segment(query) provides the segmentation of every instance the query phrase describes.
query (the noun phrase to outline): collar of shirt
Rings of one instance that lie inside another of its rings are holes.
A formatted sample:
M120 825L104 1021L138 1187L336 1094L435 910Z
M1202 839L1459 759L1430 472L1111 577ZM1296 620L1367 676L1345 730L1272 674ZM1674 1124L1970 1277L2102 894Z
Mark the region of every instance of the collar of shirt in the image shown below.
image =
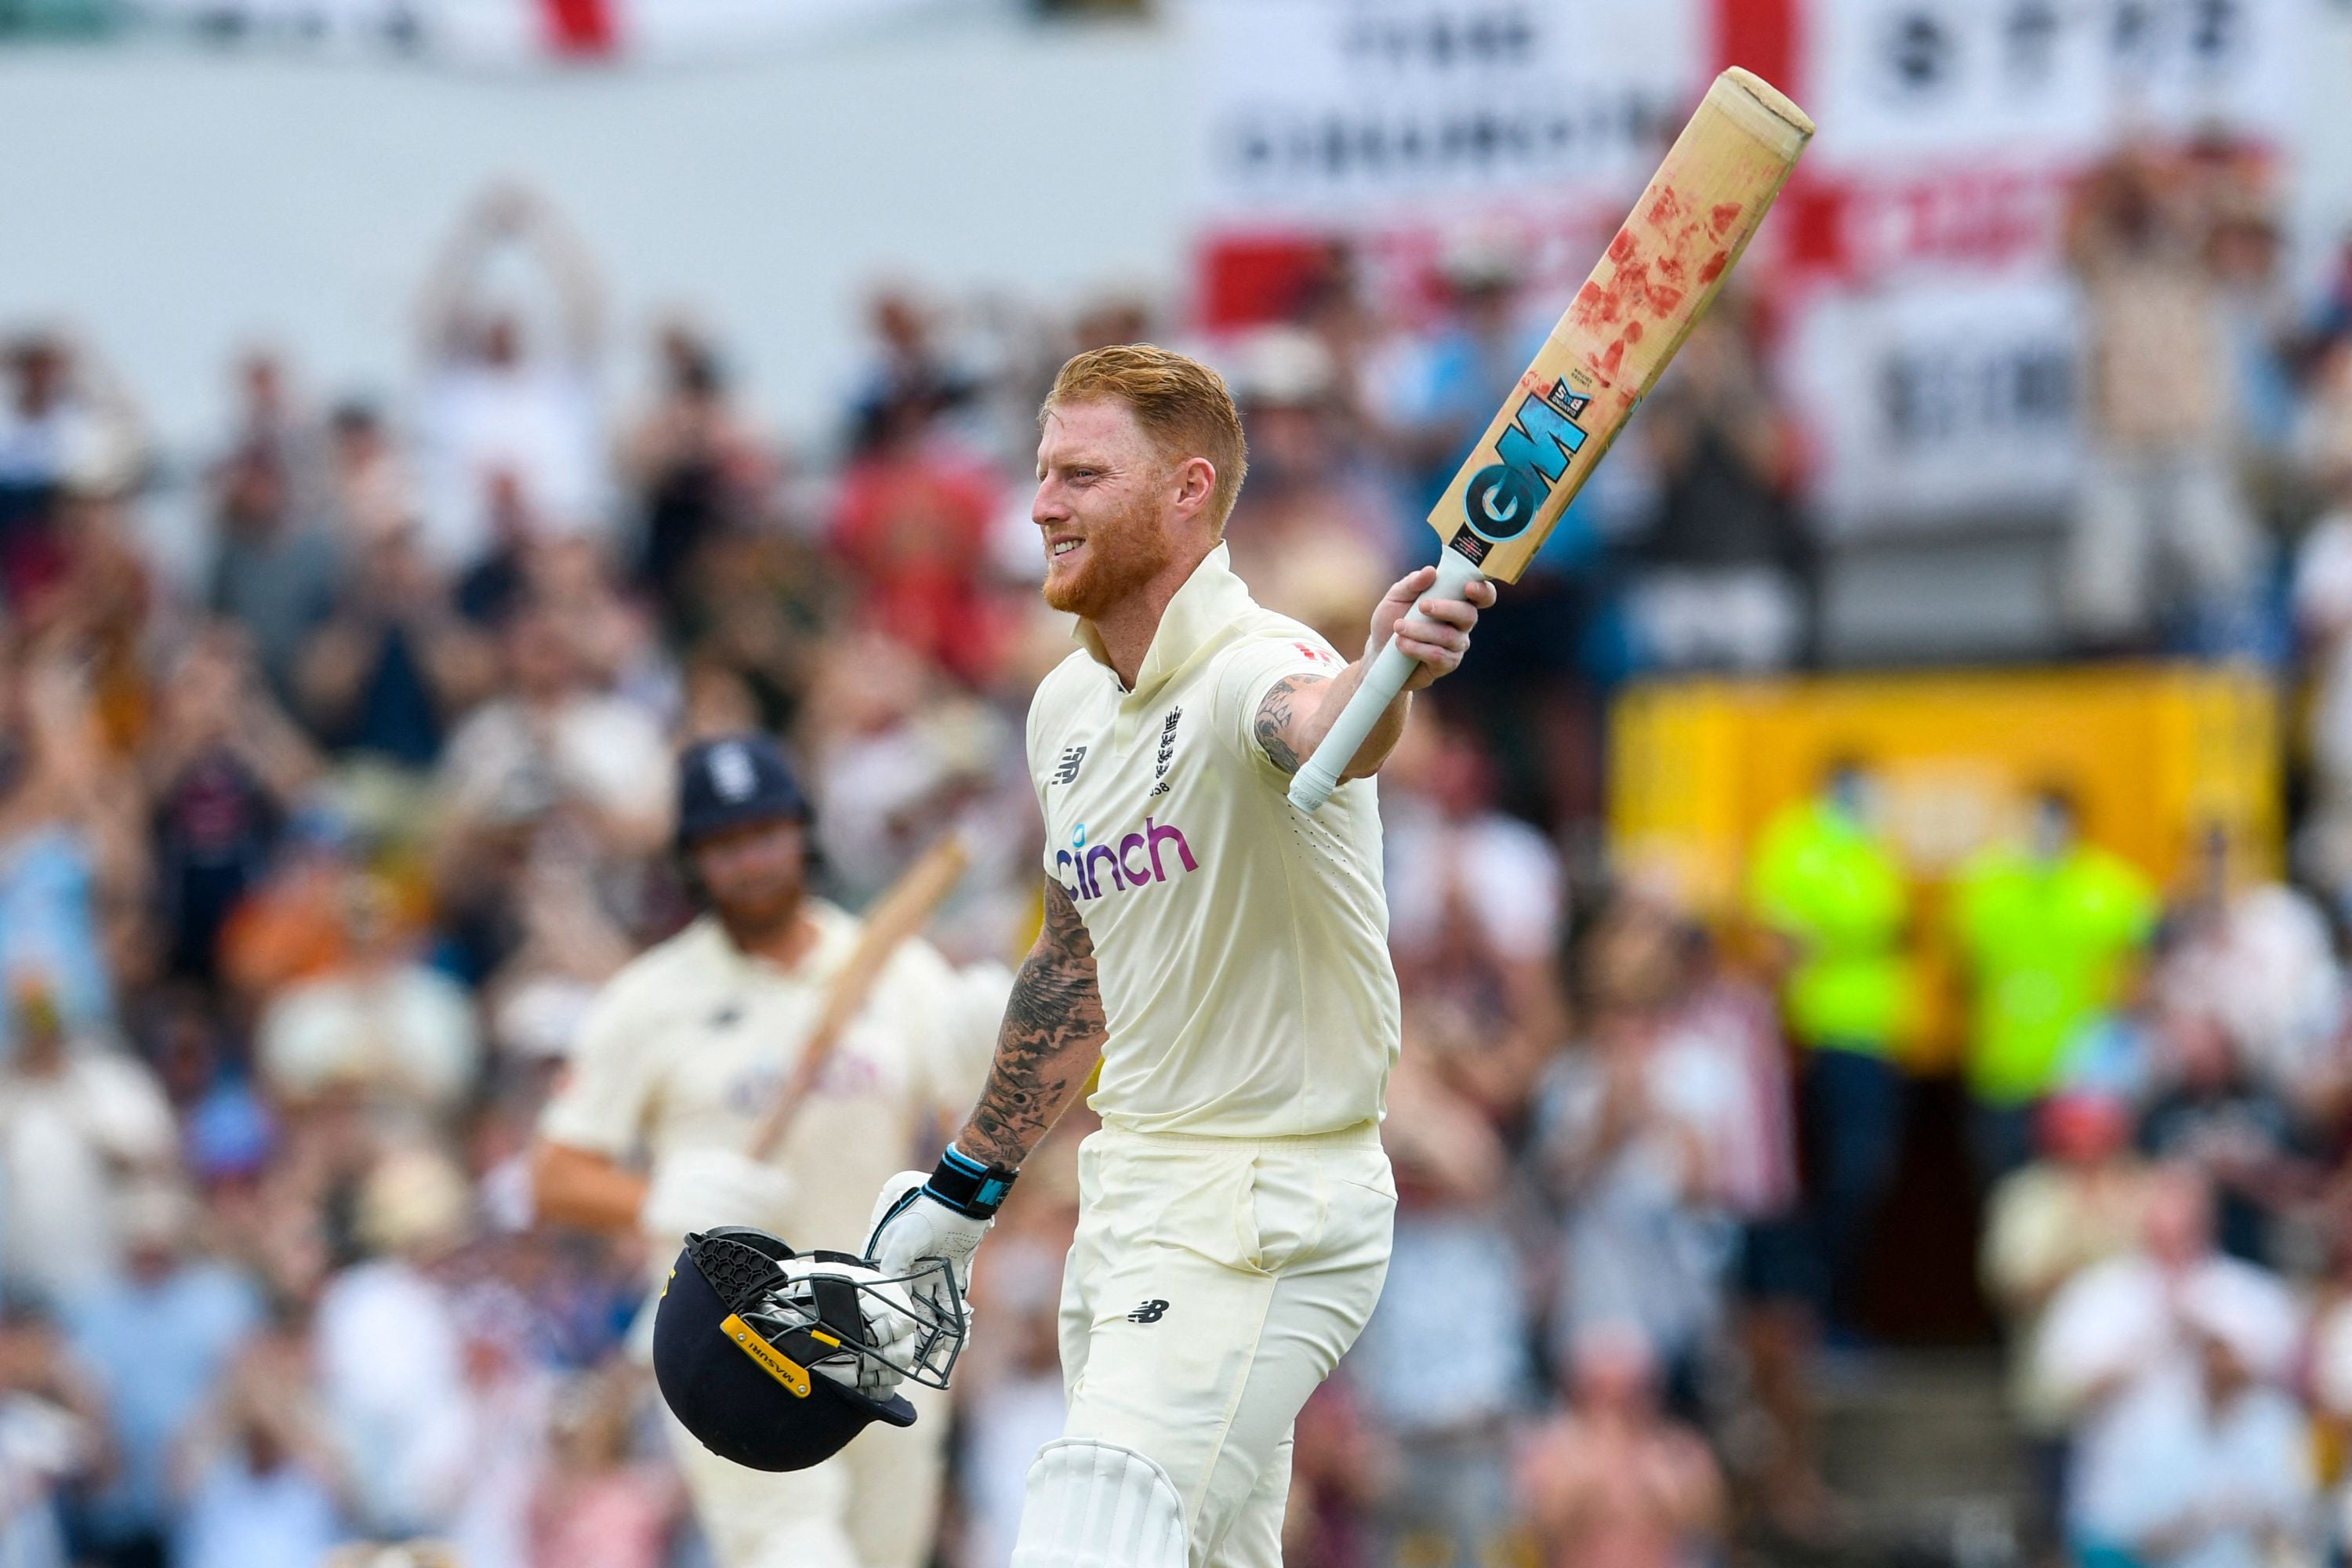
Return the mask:
M1131 689L1122 690L1116 740L1122 751L1130 745L1147 719L1157 723L1157 697L1169 683L1226 642L1254 603L1243 580L1231 570L1228 546L1221 542L1206 555L1166 606ZM1080 619L1071 634L1116 683L1118 677L1092 625Z
M706 912L695 920L709 959L721 972L738 979L802 984L823 983L845 962L857 932L855 921L837 906L812 895L804 898L803 910L816 928L816 938L796 964L788 969L762 956L739 948L715 914Z

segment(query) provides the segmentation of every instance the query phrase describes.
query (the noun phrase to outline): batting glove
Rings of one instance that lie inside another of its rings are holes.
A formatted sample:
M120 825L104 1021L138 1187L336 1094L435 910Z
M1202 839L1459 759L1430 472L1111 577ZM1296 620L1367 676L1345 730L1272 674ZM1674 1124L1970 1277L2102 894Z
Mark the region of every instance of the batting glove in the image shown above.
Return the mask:
M866 1256L887 1274L906 1274L925 1258L941 1258L950 1266L959 1291L969 1289L972 1257L1014 1179L1014 1173L1001 1166L983 1166L950 1145L933 1173L902 1172L886 1183L875 1207Z

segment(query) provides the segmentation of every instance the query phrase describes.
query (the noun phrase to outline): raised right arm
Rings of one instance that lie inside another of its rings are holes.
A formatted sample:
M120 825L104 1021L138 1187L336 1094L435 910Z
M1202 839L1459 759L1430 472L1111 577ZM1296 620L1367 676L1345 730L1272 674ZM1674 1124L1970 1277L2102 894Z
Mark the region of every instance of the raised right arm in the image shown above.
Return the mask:
M1069 895L1057 883L1046 882L1044 928L1014 979L987 1081L969 1120L954 1140L956 1149L978 1163L1016 1169L1081 1091L1108 1036L1091 938Z

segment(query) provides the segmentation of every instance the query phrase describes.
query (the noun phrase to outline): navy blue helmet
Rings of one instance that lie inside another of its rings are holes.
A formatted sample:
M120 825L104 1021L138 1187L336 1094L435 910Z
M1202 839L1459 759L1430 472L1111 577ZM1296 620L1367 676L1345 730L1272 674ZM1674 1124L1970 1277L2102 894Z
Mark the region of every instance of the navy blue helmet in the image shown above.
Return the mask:
M754 1469L799 1470L830 1458L873 1422L911 1426L917 1412L895 1387L904 1378L943 1389L963 1342L966 1323L950 1268L934 1259L909 1275L887 1277L863 1259L831 1252L796 1253L779 1238L750 1227L727 1226L688 1236L657 1306L653 1363L663 1397L684 1426L715 1454Z
M696 742L682 753L679 763L677 833L679 848L688 848L701 840L751 823L778 820L806 820L810 815L807 800L778 745L768 736L756 732L745 732Z

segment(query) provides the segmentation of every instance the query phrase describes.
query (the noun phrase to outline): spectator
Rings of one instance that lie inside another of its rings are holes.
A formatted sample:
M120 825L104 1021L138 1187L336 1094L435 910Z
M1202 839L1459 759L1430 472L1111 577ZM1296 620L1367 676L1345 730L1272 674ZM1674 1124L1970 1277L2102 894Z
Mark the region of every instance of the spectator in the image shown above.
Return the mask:
M653 721L635 704L592 688L568 629L550 606L531 602L519 606L501 635L507 679L504 692L477 709L450 738L436 791L455 820L452 835L459 846L475 828L530 822L553 813L570 819L599 853L641 856L665 841L669 831L668 750Z
M222 929L215 951L221 979L242 1012L249 1012L293 981L328 974L349 958L343 921L349 881L359 865L355 826L333 807L314 802L290 816L265 879L252 888L231 912Z
M60 1525L60 1503L66 1489L100 1480L108 1463L100 1399L74 1361L51 1315L21 1293L0 1301L0 1552L12 1568L67 1568L70 1561Z
M1687 952L1674 923L1659 912L1627 898L1605 916L1587 942L1587 1039L1559 1058L1547 1074L1538 1103L1538 1133L1554 1189L1565 1209L1562 1290L1552 1334L1564 1353L1591 1326L1629 1321L1643 1325L1673 1408L1681 1413L1696 1409L1699 1360L1722 1316L1721 1279L1734 1244L1714 1164L1721 1129L1744 1112L1741 1079L1706 1043L1674 1030L1670 1005L1680 994Z
M341 545L310 517L299 512L288 457L276 446L255 442L238 449L223 463L215 481L217 495L215 549L208 597L210 610L240 624L251 637L260 667L281 699L295 691L296 664L304 644L333 609L341 571Z
M1381 1561L1485 1563L1507 1549L1512 1501L1507 1437L1533 1382L1526 1351L1532 1325L1521 1296L1507 1149L1475 1098L1456 1087L1471 1045L1455 1014L1420 1015L1393 1079L1382 1136L1395 1168L1400 1200L1390 1270L1381 1300L1349 1359L1362 1409L1396 1447L1396 1478L1374 1514ZM1434 1384L1427 1375L1427 1346L1447 1344L1447 1376Z
M531 1543L528 1568L660 1568L667 1559L668 1538L684 1510L683 1490L674 1473L633 1456L630 1417L641 1390L636 1379L610 1369L582 1382L555 1415L553 1428L555 1465L531 1502Z
M2028 837L2022 847L1995 844L1962 865L1952 895L1954 931L1972 987L1967 1078L1971 1099L1970 1145L1979 1181L1985 1187L2031 1157L2033 1107L2056 1086L2070 1050L2110 1002L2152 931L2158 910L2154 892L2140 873L2119 857L2082 840L2079 809L2067 789L2045 785L2033 798Z
M422 771L436 760L450 720L475 701L491 680L491 660L478 636L457 616L446 583L425 557L415 528L404 525L370 542L332 615L306 645L299 662L299 705L313 730L337 752L374 756L397 768Z
M1781 942L1782 1008L1791 1034L1805 1049L1801 1085L1803 1130L1812 1150L1811 1230L1824 1277L1820 1283L1832 1323L1847 1333L1853 1329L1861 1263L1899 1162L1904 1115L1904 1074L1895 1056L1906 1018L1913 979L1906 944L1910 897L1902 867L1878 833L1878 783L1863 763L1846 759L1832 765L1816 797L1785 809L1766 826L1749 871L1748 900L1758 921Z
M2231 353L2210 254L2209 216L2196 204L2197 191L2149 147L2128 148L2091 173L2068 219L2068 253L2084 288L2089 461L2070 542L2065 586L2070 624L2088 646L2105 647L2140 647L2155 627L2154 564L2160 559L2177 563L2188 583L2191 608L2223 619L2242 615L2259 566L2259 541L2231 453Z
M2066 1411L2034 1378L2032 1354L2045 1310L2058 1292L2083 1269L2136 1251L2146 1227L2152 1168L2132 1150L2129 1107L2097 1092L2075 1090L2044 1100L2038 1118L2040 1157L2000 1179L1990 1194L1980 1256L1980 1279L2002 1315L2011 1362L2011 1406L2026 1441L2042 1512L2035 1531L2045 1544L2056 1542L2063 1511Z
M1640 1328L1619 1322L1593 1324L1579 1332L1571 1363L1570 1408L1537 1431L1521 1468L1519 1490L1547 1568L1576 1568L1606 1563L1612 1568L1676 1568L1707 1552L1726 1530L1725 1498L1714 1458L1697 1432L1662 1415L1657 1404L1657 1366Z
M124 1192L119 1210L125 1264L121 1279L100 1287L68 1309L71 1342L107 1411L115 1464L110 1481L84 1505L82 1532L106 1568L160 1568L168 1562L173 1502L171 1471L175 1453L218 1391L245 1342L262 1326L264 1308L251 1281L232 1267L194 1252L199 1212L184 1189L152 1178Z
M2218 1202L2218 1234L2224 1252L2249 1261L2263 1262L2274 1255L2274 1224L2289 1208L2315 1194L2317 1183L2297 1150L2292 1114L2282 1098L2247 1071L2223 1025L2210 1016L2180 1007L2162 1015L2157 1037L2160 1054L2154 1071L2154 1098L2141 1117L2140 1142L2150 1155L2196 1167L2213 1184Z
M596 992L635 953L625 931L603 909L588 867L573 859L549 854L537 856L524 873L516 910L521 940L483 986L483 1002L493 1045L513 1057L553 1064L562 1059Z
M1738 1260L1732 1275L1738 1371L1744 1375L1743 1434L1735 1452L1769 1528L1794 1543L1823 1543L1832 1531L1838 1504L1822 1477L1818 1398L1813 1387L1821 1328L1818 1243L1802 1209L1797 1106L1786 1039L1772 996L1734 963L1704 927L1692 922L1682 930L1686 991L1669 1028L1735 1090L1708 1134L1711 1174L1727 1215L1738 1224Z
M664 327L656 342L661 387L656 400L631 431L626 448L626 464L643 516L635 578L655 593L674 626L682 625L692 576L714 537L756 521L774 475L767 453L731 404L730 389L715 345L680 321Z
M987 685L1003 654L1013 622L994 588L990 567L990 538L999 507L999 480L977 457L949 437L938 422L943 393L919 379L873 408L856 454L844 470L824 533L831 548L866 584L861 617L931 662L974 686Z
M226 447L232 454L263 450L284 469L297 510L314 511L321 500L325 431L313 420L297 391L284 356L273 347L257 346L241 354L232 368L234 406Z
M69 1032L50 994L21 980L13 1002L16 1051L0 1073L0 1276L8 1286L55 1301L72 1300L113 1281L120 1267L118 1200L131 1177L165 1167L177 1152L169 1107L151 1073L134 1058Z
M2234 419L2234 444L2242 483L2259 515L2274 517L2289 512L2304 500L2294 451L2301 406L2294 359L2298 331L2296 305L2282 268L2285 241L2264 192L2243 185L2222 195L2210 228L2210 266L2216 281L2221 328L2234 374L2229 401Z
M346 1535L339 1465L323 1436L316 1384L307 1348L292 1322L275 1323L239 1356L220 1395L182 1451L179 1466L181 1506L170 1559L176 1568L313 1568Z
M1391 948L1403 986L1431 1003L1444 1003L1479 1017L1486 1036L1524 1060L1550 1050L1565 1035L1566 1013L1557 977L1568 919L1566 873L1559 853L1537 828L1494 807L1489 762L1477 739L1431 704L1416 708L1401 743L1383 769L1384 865L1391 907Z
M2208 1014L2224 1028L2229 1045L2251 1075L2302 1116L2324 1120L2344 1095L2343 1065L2336 1045L2346 1010L2345 986L2325 916L2307 895L2285 883L2255 875L2244 847L2217 824L2199 835L2193 883L2172 911L2155 987L2168 1007Z
M348 400L335 407L329 420L329 506L332 525L328 531L348 554L361 554L387 534L409 524L415 515L413 485L392 435L376 405L362 400Z
M156 879L163 928L173 934L167 973L210 985L217 977L216 955L220 934L236 904L262 880L282 825L315 777L319 764L309 745L266 693L243 636L224 625L192 639L164 692L162 720L142 755L154 809Z
M7 346L5 358L14 384L10 395L0 402L0 605L16 609L60 576L65 569L58 509L69 485L112 489L133 479L144 463L144 437L132 402L88 348L52 331L24 334Z
M977 378L942 342L940 310L903 284L888 283L875 289L868 301L869 362L858 377L848 405L852 423L848 442L853 451L869 450L885 437L885 427L914 412L921 420L944 416L967 407L980 389Z
M2218 1311L2254 1321L2250 1340L2229 1333L2245 1370L2273 1382L2282 1374L2295 1341L2293 1312L2273 1275L2217 1254L2212 1246L2210 1193L2201 1175L2185 1167L2166 1167L2150 1179L2138 1247L2082 1269L2053 1296L2032 1352L2033 1388L2068 1422L2072 1436L2066 1488L2067 1530L2078 1552L2193 1549L2206 1530L2252 1528L2262 1518L2215 1511L2201 1521L2181 1515L2181 1503L2214 1498L2197 1484L2200 1468L2226 1489L2246 1473L2233 1458L2218 1465L2228 1433L2199 1430L2224 1403L2204 1341L2217 1337ZM2251 1436L2276 1431L2270 1400L2246 1407ZM2178 1526L2172 1540L2159 1538L2165 1525ZM2215 1562L2260 1561L2230 1555Z
M258 1025L255 1056L265 1082L274 1094L299 1105L335 1093L447 1117L472 1089L480 1058L477 1026L465 992L450 978L416 961L383 886L363 873L347 879L341 917L347 955L336 969L290 985L269 1003Z
M1629 609L1634 633L1649 663L1668 670L1713 669L1752 673L1784 668L1806 654L1811 638L1811 544L1788 490L1791 437L1779 403L1765 391L1751 321L1738 299L1724 300L1694 328L1643 414L1644 446L1657 469L1657 510L1635 544L1643 568L1632 586Z
M463 572L483 557L492 542L491 497L500 484L511 484L525 512L553 532L605 531L608 485L598 431L594 383L602 333L600 290L583 247L550 205L519 186L488 189L466 213L430 275L420 310L427 368L418 416L426 553L443 571ZM558 310L552 351L533 342L518 306L494 297L488 281L493 261L508 247L520 250L535 265Z
M139 937L122 918L142 900L148 868L138 796L107 753L86 672L62 646L44 646L24 650L11 665L0 647L0 731L7 735L16 763L0 770L0 987L37 984L70 1030L104 1032L113 1024L115 962ZM0 1047L12 1039L13 1010L0 1011Z
M2072 1514L2078 1560L2091 1568L2128 1563L2171 1568L2251 1568L2282 1560L2307 1560L2315 1535L2316 1503L2305 1418L2281 1385L2299 1334L2291 1300L2273 1279L2214 1269L2201 1273L2181 1289L2178 1309L2187 1352L2147 1371L2125 1394L2096 1447L2086 1447Z
M360 1188L355 1229L373 1257L334 1276L320 1297L313 1334L326 1427L350 1480L357 1521L380 1540L443 1533L454 1520L467 1479L478 1413L466 1384L462 1336L450 1294L438 1271L473 1227L472 1195L459 1170L429 1146L391 1148L370 1169Z
M912 648L877 630L847 637L824 661L810 692L810 710L803 728L816 760L815 787L825 808L817 822L816 842L826 861L833 887L853 903L878 895L920 853L941 822L988 794L997 781L1012 734L999 712L985 704L940 689L937 669Z
M1352 648L1360 634L1361 605L1383 593L1402 531L1390 497L1345 407L1339 367L1324 341L1298 328L1271 328L1246 343L1234 376L1234 393L1247 427L1249 478L1227 528L1234 570L1244 575L1263 603L1305 622L1343 648Z
M1449 247L1438 259L1439 280L1449 307L1429 331L1398 342L1367 381L1389 449L1409 489L1405 510L1417 517L1433 508L1495 414L1496 388L1512 385L1548 337L1552 320L1529 308L1523 256L1502 235L1490 233L1468 237Z
M563 1374L534 1352L540 1339L532 1321L538 1307L510 1282L499 1262L459 1260L452 1269L451 1309L460 1339L470 1440L456 1501L440 1533L462 1568L530 1568L534 1519L553 1458L549 1439L557 1433L556 1412L569 1387ZM605 1506L602 1489L592 1484L575 1499L581 1514L604 1513L615 1552L626 1551L632 1539L663 1541L675 1516L656 1506L639 1522L626 1510ZM528 1226L530 1216L527 1161L517 1160L512 1174L525 1190L512 1194L490 1173L475 1185L484 1225L508 1230ZM563 1455L593 1480L607 1480L614 1464L588 1450ZM517 1127L514 1142L518 1155L527 1130ZM620 1398L642 1386L625 1384Z

